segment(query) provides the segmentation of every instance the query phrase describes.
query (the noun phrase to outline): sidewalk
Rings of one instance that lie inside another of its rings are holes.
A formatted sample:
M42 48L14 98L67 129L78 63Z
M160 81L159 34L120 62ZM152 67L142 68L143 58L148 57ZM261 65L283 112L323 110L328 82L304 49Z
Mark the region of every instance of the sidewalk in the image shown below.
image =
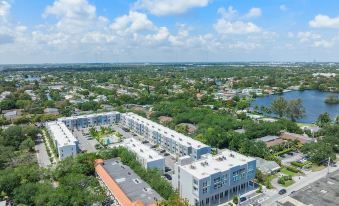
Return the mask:
M53 159L52 164L54 164L58 162L58 159L52 148L50 144L49 145L48 137L45 130L42 130L42 137L45 143L45 144L49 150L51 154L51 158Z

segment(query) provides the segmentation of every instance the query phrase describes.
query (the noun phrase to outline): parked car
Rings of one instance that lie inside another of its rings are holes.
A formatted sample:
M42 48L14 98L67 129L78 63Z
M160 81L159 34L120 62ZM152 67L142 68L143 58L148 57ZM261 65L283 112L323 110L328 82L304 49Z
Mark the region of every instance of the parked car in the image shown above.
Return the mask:
M165 168L165 172L167 172L171 171L171 168L170 168L166 166Z
M172 178L169 174L165 174L163 175L167 178L165 179L172 180Z
M240 197L240 202L244 202L248 199L246 197Z
M286 189L281 189L279 192L280 195L282 195L286 193L287 192Z
M164 153L164 156L169 156L169 153Z

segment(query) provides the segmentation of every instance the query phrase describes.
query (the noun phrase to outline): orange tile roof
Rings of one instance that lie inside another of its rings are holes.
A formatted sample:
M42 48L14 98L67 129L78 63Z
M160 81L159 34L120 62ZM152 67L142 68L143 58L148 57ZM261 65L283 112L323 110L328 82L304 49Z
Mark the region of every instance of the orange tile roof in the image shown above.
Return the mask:
M143 202L140 200L138 200L134 202L132 202L122 190L119 186L111 177L103 167L104 161L100 159L99 159L95 161L95 170L101 179L113 194L114 196L120 204L120 205L125 206L145 206ZM157 204L151 204L148 206L154 206Z

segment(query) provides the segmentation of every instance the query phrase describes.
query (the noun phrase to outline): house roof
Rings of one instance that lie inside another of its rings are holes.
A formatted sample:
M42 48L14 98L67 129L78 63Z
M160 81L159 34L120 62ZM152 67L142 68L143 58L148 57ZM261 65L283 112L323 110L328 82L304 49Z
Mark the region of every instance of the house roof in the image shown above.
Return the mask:
M112 159L108 160L96 160L95 165L95 170L98 175L104 183L113 194L119 203L124 206L144 206L146 205L151 206L155 206L157 201L162 200L161 196L152 189L151 189L149 185L142 180L139 176L135 174L133 170L116 159Z
M276 162L272 161L268 161L258 157L255 157L256 161L257 168L259 168L263 173L268 174L275 170L280 169L280 167Z

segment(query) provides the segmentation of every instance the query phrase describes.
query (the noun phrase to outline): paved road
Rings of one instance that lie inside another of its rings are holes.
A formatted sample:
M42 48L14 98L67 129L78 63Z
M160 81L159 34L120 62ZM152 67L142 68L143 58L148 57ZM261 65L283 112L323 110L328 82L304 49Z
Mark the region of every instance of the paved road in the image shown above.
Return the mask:
M48 152L47 154L46 146L43 141L43 140L39 138L36 142L35 148L37 156L38 163L40 167L48 167L51 163L49 159Z
M299 178L295 178L296 183L287 188L286 187L287 193L284 195L280 195L278 194L278 190L274 189L275 190L269 190L265 193L268 197L266 198L261 202L262 206L269 206L276 205L276 201L284 197L289 195L292 191L296 191L301 189L314 182L326 176L328 171L327 168L326 169L316 172L312 172L306 175ZM339 167L331 167L330 169L330 173L331 173L339 169Z

